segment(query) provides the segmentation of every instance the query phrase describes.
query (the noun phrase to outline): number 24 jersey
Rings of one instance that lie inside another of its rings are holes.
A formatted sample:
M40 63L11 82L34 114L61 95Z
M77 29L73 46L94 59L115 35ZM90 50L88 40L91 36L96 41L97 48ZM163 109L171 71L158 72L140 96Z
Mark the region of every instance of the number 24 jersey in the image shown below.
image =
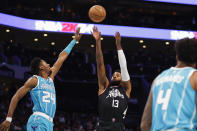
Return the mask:
M45 79L39 76L35 75L32 77L36 77L38 80L37 86L30 91L30 93L33 103L34 103L33 112L40 112L44 113L49 116L53 118L55 114L56 108L56 94L54 85L53 81L49 76L48 79Z

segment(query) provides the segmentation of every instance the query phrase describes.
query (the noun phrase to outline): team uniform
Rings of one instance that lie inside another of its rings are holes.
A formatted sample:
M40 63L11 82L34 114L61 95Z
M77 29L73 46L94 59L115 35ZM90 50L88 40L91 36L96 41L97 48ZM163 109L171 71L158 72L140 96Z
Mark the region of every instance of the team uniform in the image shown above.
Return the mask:
M27 131L53 131L53 118L55 114L56 108L56 96L54 84L52 79L49 76L47 80L39 76L35 75L34 75L38 80L37 86L30 91L30 93L32 100L34 104L33 111L33 113L30 117L27 124Z
M153 98L152 111L152 124L151 131L186 131L190 130L193 131L197 131L197 117L196 110L197 112L196 105L196 94L195 90L191 87L190 80L190 78L193 73L193 72L197 70L191 67L179 68L171 67L171 68L161 73L155 80L152 89Z
M128 100L128 96L127 98L126 92L124 88L120 86L110 86L100 95L99 96L99 101L98 105L99 111L99 121L96 131L124 131L125 129L124 123L123 121L126 114L128 105L127 106Z

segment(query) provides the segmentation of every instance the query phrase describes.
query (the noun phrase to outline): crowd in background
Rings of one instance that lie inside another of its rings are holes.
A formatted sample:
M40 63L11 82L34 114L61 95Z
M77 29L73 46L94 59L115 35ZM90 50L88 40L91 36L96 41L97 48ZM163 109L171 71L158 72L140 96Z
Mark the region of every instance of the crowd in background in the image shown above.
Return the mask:
M94 131L99 119L98 116L96 106L93 107L93 109L90 109L91 104L87 104L88 100L87 99L83 101L82 101L83 97L81 98L77 98L71 97L71 98L61 96L62 95L57 92L57 109L54 120L54 131ZM28 94L19 102L14 114L13 121L10 130L15 131L22 131L26 130L26 124L28 120L28 119L32 113L32 110L33 104L31 100L30 94ZM22 82L18 81L12 81L14 82L2 80L0 82L0 100L1 98L0 105L0 122L2 122L6 117L10 101L12 97L15 92L22 84ZM127 131L139 131L140 114L136 112L139 110L138 105L135 104L135 106L130 105L127 117L125 121L125 122L127 126ZM84 108L80 103L82 102L85 106ZM68 88L67 91L71 88L68 87L64 87L64 88ZM97 104L95 99L93 97L95 104ZM81 91L79 92L83 93L85 92ZM67 102L70 100L71 103ZM97 97L95 92L95 97ZM64 108L64 105L66 109L62 109ZM92 99L92 97L90 98L88 99ZM134 111L135 109L136 113ZM66 107L68 106L69 108Z
M98 123L97 101L97 93L98 89L97 80L95 54L90 53L75 49L71 53L61 69L55 79L55 84L57 96L57 111L54 120L54 131L93 131ZM127 65L131 78L132 87L131 98L128 103L129 107L125 121L127 131L139 131L139 125L150 87L152 81L160 72L169 67L175 65L174 55L168 53L173 49L171 48L166 52L145 50L141 48L134 51L124 50L127 61ZM180 29L194 30L196 26L196 20L195 16L189 15L184 20L181 15L177 15L174 11L171 15L159 14L153 9L148 13L143 10L145 9L139 9L117 6L112 9L106 8L108 12L106 19L105 19L102 24L123 25L145 27ZM32 6L16 1L9 0L0 5L0 12L6 13L23 17L37 19L55 20L79 22L91 22L88 17L87 10L92 6L88 5L83 5L83 8L78 8L80 5L69 4L68 0L59 0L57 3L49 2L45 5ZM52 65L58 57L60 50L53 47L42 49L34 49L26 47L17 42L4 41L0 41L0 64L5 63L22 67L28 67L33 57L40 57L48 62ZM5 119L10 101L13 95L19 87L23 85L24 81L32 75L30 72L26 72L23 80L18 80L13 77L11 78L3 76L1 70L5 69L0 67L0 121L1 122ZM32 102L29 94L23 98L16 110L11 128L11 130L25 130L27 121L32 112L33 103ZM114 70L119 67L117 56L117 52L114 50L108 50L103 52L105 66L107 77L110 78Z
M55 79L55 84L57 96L57 112L54 119L54 130L61 131L93 131L98 121L97 106L97 94L98 88L97 81L96 68L95 55L83 52L76 49L72 51L72 52ZM132 52L125 50L128 68L131 76L131 80L133 88L131 94L131 98L129 101L129 107L125 121L127 129L130 131L138 131L142 113L143 111L150 88L150 84L157 74L171 65L175 64L175 60L171 58L174 56L172 56L161 52L157 53L138 49L134 52ZM30 62L33 57L39 56L51 64L57 59L59 50L49 48L44 50L27 48L17 43L12 43L5 41L0 41L0 64L5 63L18 66L29 66ZM16 91L24 82L28 77L32 75L31 72L28 76L21 80L16 80L14 77L10 78L4 78L0 72L1 79L0 84L0 110L1 114L0 117L1 121L5 119L11 98ZM14 117L14 122L12 127L15 130L23 130L29 117L32 112L31 110L33 105L29 94L20 102ZM110 73L119 66L116 51L104 51L104 57L108 78L110 78ZM0 70L3 70L1 66Z
M135 51L130 51L124 50L127 58L127 64L130 75L136 76L141 75L153 79L159 73L170 66L175 65L175 61L174 56L165 52L157 51L159 52L154 52L147 50L139 49ZM12 43L5 41L0 41L0 63L5 63L13 65L24 66L29 67L31 60L35 57L39 57L45 60L52 66L61 51L57 49L53 48L39 49L35 50L30 48L23 47L20 43ZM95 54L86 53L79 50L75 49L68 58L58 74L58 80L67 80L96 81L97 77L96 72L96 67ZM117 54L116 50L109 50L103 52L104 58L104 62L106 67L107 75L110 79L113 71L119 68L119 62L118 64ZM168 52L174 48L169 48ZM21 50L15 50L19 48ZM69 73L69 76L65 75Z

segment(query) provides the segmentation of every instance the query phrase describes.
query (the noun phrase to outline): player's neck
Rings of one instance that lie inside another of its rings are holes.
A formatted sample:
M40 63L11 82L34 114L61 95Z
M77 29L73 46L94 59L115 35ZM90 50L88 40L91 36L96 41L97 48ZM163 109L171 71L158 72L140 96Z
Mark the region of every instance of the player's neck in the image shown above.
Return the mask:
M48 79L48 74L44 72L40 72L38 75L45 79Z
M180 61L177 61L177 65L174 67L179 68L190 67L194 67L194 69L196 65L195 64L191 64Z
M119 87L120 86L120 82L118 81L111 81L109 86L118 86Z

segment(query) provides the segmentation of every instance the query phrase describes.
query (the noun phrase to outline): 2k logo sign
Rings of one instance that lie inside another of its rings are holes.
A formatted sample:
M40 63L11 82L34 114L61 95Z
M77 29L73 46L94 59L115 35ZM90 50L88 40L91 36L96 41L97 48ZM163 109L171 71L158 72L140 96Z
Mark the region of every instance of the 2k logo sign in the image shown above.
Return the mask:
M75 32L76 30L76 28L78 24L70 23L63 22L62 24L63 28L62 27L62 32Z
M86 33L91 34L91 33L93 30L94 25L92 24L78 24L78 27L80 27L80 33Z

